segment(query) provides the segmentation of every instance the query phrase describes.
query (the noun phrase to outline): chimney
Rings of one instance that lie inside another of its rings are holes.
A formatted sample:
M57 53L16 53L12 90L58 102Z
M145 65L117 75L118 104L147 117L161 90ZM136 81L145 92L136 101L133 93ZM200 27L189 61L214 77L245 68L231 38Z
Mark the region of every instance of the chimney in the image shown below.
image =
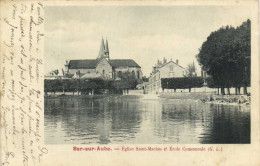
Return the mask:
M165 57L164 56L163 63L163 64L167 63L167 61Z
M162 63L159 59L158 63L158 67L159 67L163 64Z
M177 65L179 61L179 60L177 58L176 63Z

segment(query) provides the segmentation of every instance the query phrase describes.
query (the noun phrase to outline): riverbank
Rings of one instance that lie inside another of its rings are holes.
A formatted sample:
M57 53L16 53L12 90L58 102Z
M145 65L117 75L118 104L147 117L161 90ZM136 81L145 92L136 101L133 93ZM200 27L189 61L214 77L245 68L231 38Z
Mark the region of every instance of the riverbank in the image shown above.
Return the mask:
M110 98L110 97L117 98L131 98L129 99L134 98L132 99L137 98L141 98L141 96L132 95L128 95L114 94L98 94L94 95L54 95L56 96L52 95L45 95L44 98L47 99L62 99L60 98L65 99L73 98L80 99L95 99Z
M213 95L213 97L212 98L202 99L201 98L202 102L203 102L215 104L236 105L250 105L251 101L251 96L245 95Z
M145 100L154 100L167 99L184 100L188 99L191 100L195 100L200 101L204 103L218 104L227 105L250 105L251 101L251 97L246 95L218 95L211 93L195 93L191 92L193 93L165 93L157 95L155 94L132 95L111 94L106 94L86 95L54 95L44 95L45 99L68 99L72 98L81 99L94 99L114 98L118 98L125 99L123 98L132 99L141 98Z
M187 99L199 100L204 103L220 104L231 105L250 105L251 101L251 96L245 95L217 95L213 93L166 93L159 95L159 98L166 99L180 99L178 100Z
M193 100L203 99L212 98L214 94L215 93L197 92L193 92L189 93L185 92L176 92L174 93L162 93L158 95L160 98L173 99L195 99Z
M44 98L51 99L60 98L64 98L64 99L68 98L72 98L73 96L73 98L84 99L82 98L87 99L97 99L109 97L112 96L110 97L115 96L113 97L118 96L120 95L112 95L102 94L100 95L45 95Z

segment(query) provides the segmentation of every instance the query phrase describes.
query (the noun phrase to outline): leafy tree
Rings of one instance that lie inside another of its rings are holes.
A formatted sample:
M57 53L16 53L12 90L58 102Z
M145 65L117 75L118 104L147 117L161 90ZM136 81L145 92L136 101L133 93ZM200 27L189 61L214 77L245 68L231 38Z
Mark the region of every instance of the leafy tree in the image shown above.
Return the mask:
M131 72L127 71L128 72L122 72L121 75L117 76L121 79L118 81L117 80L115 85L119 87L121 88L119 89L132 89L136 88L137 83L138 85L138 81L135 76L135 74L134 76Z
M250 20L248 20L240 26L235 28L229 26L223 27L216 31L211 33L208 37L206 41L203 43L197 58L203 69L205 71L211 76L215 86L221 88L221 92L224 96L225 93L224 88L228 88L228 94L230 87L234 87L239 88L240 86L244 86L244 91L246 94L246 87L250 85L250 49L251 46L250 41Z
M185 77L197 77L196 68L194 62L190 64L189 63L185 71Z
M179 77L177 78L162 78L161 81L161 85L163 89L175 89L173 90L180 89L189 89L189 92L191 92L191 88L197 88L202 87L204 82L202 78L200 77Z
M237 66L236 67L237 71L238 71L236 76L234 76L235 80L234 84L235 82L236 87L240 87L243 85L245 95L247 92L247 86L250 86L251 66L251 21L249 20L245 21L247 22L243 22L243 24L236 29L236 34L234 44L234 46L236 53ZM238 79L237 81L238 77L240 77L240 82Z
M60 92L73 92L73 94L77 91L79 95L79 92L86 93L91 92L91 94L98 93L100 90L107 89L112 92L117 93L121 93L123 89L132 89L136 88L138 81L132 73L128 72L124 73L122 73L120 80L105 80L101 78L83 79L63 79L45 80L44 83L45 92L53 92L55 95L55 92L59 91Z

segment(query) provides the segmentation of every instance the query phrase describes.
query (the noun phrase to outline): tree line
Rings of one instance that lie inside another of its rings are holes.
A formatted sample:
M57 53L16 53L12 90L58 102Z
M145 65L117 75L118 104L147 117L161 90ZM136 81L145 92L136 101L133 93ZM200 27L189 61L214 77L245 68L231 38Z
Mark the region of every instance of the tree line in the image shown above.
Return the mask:
M127 72L122 74L119 80L106 80L101 78L81 79L55 79L51 80L45 79L44 82L44 89L45 93L47 92L51 92L55 94L57 92L69 92L85 94L90 94L88 93L94 94L98 94L103 92L101 91L105 89L109 91L109 93L121 94L123 89L135 89L137 84L141 80L138 80L130 73Z
M244 89L244 93L247 94L247 89L250 85L251 65L251 21L247 20L239 26L235 28L230 26L223 27L213 32L208 36L206 41L202 45L197 56L197 59L202 68L212 78L208 78L209 87L217 88L221 88L221 94L225 95L225 88L227 88L227 93L230 94L230 88L236 88L236 94L240 93L240 88L243 87Z

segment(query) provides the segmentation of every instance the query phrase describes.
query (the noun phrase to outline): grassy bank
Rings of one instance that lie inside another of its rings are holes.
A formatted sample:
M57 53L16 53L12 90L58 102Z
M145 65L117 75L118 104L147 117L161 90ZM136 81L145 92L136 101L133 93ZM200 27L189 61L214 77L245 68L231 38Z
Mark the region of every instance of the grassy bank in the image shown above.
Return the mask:
M164 93L159 96L160 98L175 99L192 99L196 100L200 99L204 99L208 98L213 97L214 94L212 93L207 93L201 92L203 93L197 92L188 93L180 92L182 93L176 92L178 93Z
M213 93L164 93L166 94L161 94L159 97L163 99L163 98L168 99L188 99L201 100L201 101L206 103L221 104L243 104L250 105L251 101L251 97L246 95L216 95Z
M51 95L47 95L49 96L45 95L44 98L47 99L67 99L71 98L82 99L99 99L111 97L116 98L123 98L121 99L126 98L131 99L140 98L140 96L132 95L128 95L112 94L97 94L93 95L55 95L57 96Z
M98 94L96 95L54 95L56 96L52 95L45 95L44 98L49 99L62 98L66 99L67 98L71 98L86 99L98 99L102 98L111 97L119 96L121 95L116 95L102 94Z

